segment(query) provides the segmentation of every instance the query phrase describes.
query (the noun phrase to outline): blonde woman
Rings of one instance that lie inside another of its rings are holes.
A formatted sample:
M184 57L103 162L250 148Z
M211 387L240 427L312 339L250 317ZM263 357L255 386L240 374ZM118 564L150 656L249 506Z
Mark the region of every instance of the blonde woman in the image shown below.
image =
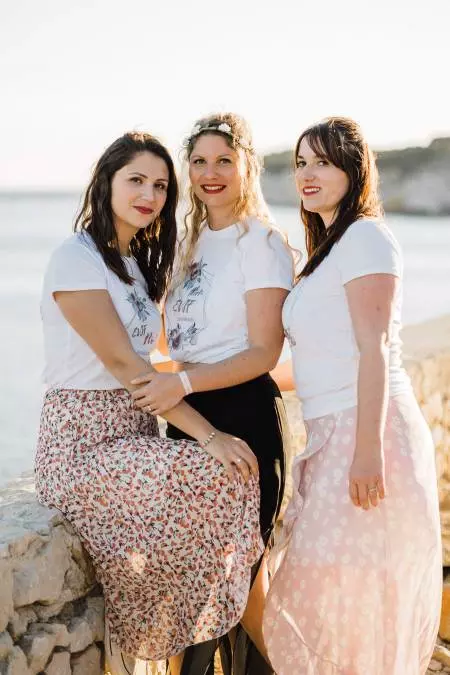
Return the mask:
M268 544L282 501L285 477L286 418L280 392L268 373L277 363L283 343L281 316L282 305L293 283L293 261L291 252L280 233L270 226L259 183L260 164L254 149L248 124L237 114L223 113L198 120L186 141L186 159L189 169L191 207L187 217L188 232L185 256L165 304L166 337L171 358L178 363L178 374L151 375L145 378L148 383L133 394L137 406L161 413L174 406L183 398L214 425L246 441L258 458L260 477L260 524L264 542ZM260 675L273 672L242 631L238 631L233 652L222 643L222 660L224 671ZM260 563L254 570L255 579L242 624L261 654L266 656L262 638L262 611L267 585L266 566ZM183 660L182 673L196 675L210 672L217 642L213 641L187 650ZM168 435L175 439L186 438L186 434L169 424Z

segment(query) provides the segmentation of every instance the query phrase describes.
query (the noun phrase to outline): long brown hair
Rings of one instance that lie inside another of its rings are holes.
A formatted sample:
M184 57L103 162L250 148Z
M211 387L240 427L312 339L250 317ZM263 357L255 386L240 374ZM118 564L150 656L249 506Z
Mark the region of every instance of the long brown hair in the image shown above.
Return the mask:
M133 280L128 271L120 254L111 203L112 179L116 172L132 161L135 156L143 152L148 152L162 159L167 166L169 177L166 201L158 217L144 229L138 231L130 243L131 255L135 258L146 281L150 298L155 301L161 300L168 286L174 261L177 232L176 220L175 216L178 198L178 186L173 162L167 149L153 135L137 132L129 132L116 140L105 150L95 166L91 180L86 190L82 206L75 220L74 231L87 231L92 238L106 265L125 283L132 284Z
M301 202L301 217L305 226L306 244L308 260L298 278L309 276L320 264L354 221L363 218L379 218L384 214L378 192L379 178L374 156L363 136L360 126L352 119L343 117L329 117L309 127L300 135L295 148L295 166L297 167L300 144L305 138L315 154L331 163L345 172L349 180L349 189L339 204L332 224L327 229L319 213L308 212Z

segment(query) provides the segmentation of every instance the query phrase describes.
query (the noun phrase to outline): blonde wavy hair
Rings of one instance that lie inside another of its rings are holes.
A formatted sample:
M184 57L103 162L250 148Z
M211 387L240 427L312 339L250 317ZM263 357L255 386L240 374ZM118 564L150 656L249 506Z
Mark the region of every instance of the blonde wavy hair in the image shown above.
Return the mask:
M208 134L215 134L223 137L227 145L243 157L246 169L245 173L242 177L239 197L236 202L234 209L236 220L243 228L243 235L248 230L247 219L254 217L266 223L270 228L274 226L270 219L269 210L262 193L260 182L262 163L255 150L249 125L242 117L234 113L226 112L212 114L196 121L190 136L184 141L184 162L188 164L196 143L201 136ZM201 231L207 220L207 210L205 205L197 196L190 185L187 191L188 209L184 219L185 232L180 245L184 252L181 256L181 261L176 274L177 281L184 276L193 257L195 248ZM218 129L222 125L226 132Z

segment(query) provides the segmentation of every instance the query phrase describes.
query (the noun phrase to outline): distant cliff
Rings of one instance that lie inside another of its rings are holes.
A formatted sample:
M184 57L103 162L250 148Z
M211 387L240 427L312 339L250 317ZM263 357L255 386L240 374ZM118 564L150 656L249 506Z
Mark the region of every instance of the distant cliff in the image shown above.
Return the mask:
M399 150L385 151L377 153L377 161L381 178L381 190L384 206L387 211L431 215L450 215L450 138L439 138L432 141L428 147L415 147ZM298 201L293 178L293 159L291 151L267 155L264 159L263 190L268 202L274 204L297 205Z

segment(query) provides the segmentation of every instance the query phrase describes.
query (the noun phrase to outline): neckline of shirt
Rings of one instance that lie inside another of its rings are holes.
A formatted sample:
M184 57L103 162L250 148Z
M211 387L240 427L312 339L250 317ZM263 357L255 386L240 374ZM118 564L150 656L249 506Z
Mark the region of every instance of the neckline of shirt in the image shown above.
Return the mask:
M235 222L223 228L217 230L210 228L208 224L206 223L202 231L202 234L206 233L210 236L216 238L231 238L239 234L238 222Z

